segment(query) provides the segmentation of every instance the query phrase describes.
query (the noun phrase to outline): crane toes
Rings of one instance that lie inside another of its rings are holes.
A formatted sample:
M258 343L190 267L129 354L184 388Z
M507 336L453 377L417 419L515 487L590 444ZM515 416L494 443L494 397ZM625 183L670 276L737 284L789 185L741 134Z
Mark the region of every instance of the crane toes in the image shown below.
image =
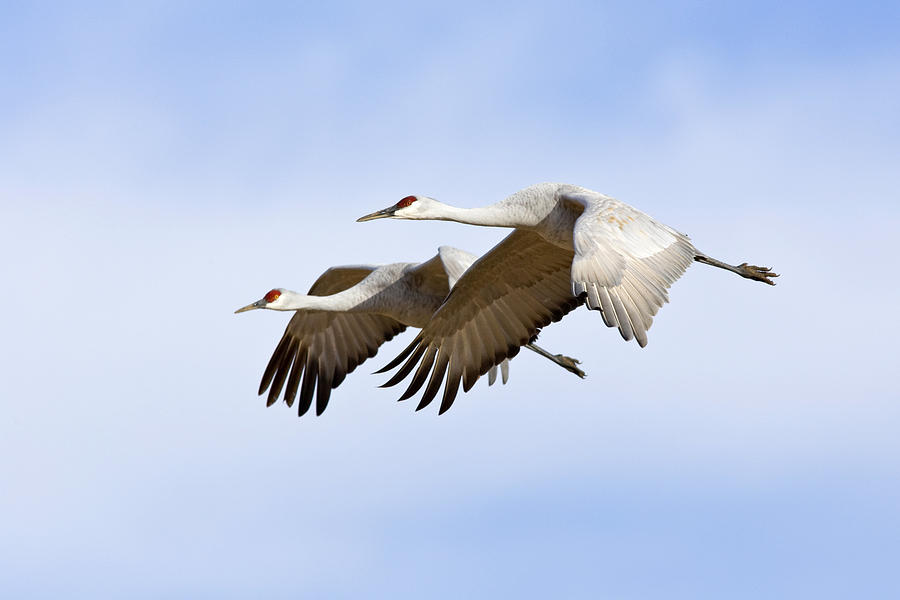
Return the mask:
M776 273L772 272L770 267L762 267L754 265L749 265L745 262L738 266L740 273L743 277L769 284L770 285L776 285L771 279L780 276Z
M569 371L573 373L582 379L586 377L586 373L576 366L582 362L577 359L560 354L553 355L554 356L558 364Z

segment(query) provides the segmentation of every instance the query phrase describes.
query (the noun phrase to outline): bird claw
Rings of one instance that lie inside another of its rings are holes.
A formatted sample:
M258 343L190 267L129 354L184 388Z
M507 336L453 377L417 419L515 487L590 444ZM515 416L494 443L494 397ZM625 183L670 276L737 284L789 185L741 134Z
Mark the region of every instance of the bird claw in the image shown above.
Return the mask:
M577 359L560 354L553 355L554 356L558 364L569 371L573 373L582 379L586 377L586 373L576 366L582 362Z
M771 279L780 276L770 270L772 269L768 267L762 267L753 265L749 265L745 262L738 266L743 277L773 285L776 285Z

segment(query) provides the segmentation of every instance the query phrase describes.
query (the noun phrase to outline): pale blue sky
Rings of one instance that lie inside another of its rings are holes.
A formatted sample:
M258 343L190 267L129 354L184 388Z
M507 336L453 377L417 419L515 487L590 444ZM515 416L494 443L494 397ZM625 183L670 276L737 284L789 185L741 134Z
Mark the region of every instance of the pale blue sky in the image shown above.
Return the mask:
M328 4L147 2L125 8L94 4L32 4L0 7L0 249L4 259L0 458L0 588L11 597L367 597L799 598L897 598L896 556L900 555L900 408L895 380L900 292L893 265L900 207L900 9L870 5L510 3L506 5ZM324 417L299 419L281 405L266 409L254 390L287 315L231 312L276 286L302 290L331 264L425 260L443 243L482 253L505 233L447 223L354 222L355 218L415 192L467 207L491 203L526 185L547 180L580 184L617 196L690 235L699 248L722 259L770 264L784 275L774 289L696 265L674 287L643 348L625 343L595 315L579 310L541 335L543 346L581 358L589 377L583 382L531 355L515 358L507 387L478 385L443 416L395 401L401 391L376 389L383 377L369 375L401 350L409 335L387 346L336 390Z

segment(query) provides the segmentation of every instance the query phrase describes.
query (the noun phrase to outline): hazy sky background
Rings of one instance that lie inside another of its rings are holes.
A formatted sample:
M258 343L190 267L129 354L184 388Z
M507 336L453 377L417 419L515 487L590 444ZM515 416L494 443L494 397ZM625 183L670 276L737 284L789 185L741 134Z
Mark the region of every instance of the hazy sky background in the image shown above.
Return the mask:
M128 5L33 3L0 7L0 198L2 414L0 421L0 589L5 597L270 597L896 598L900 593L900 407L896 385L898 324L895 243L900 231L900 9L887 3L605 4L594 3L302 4L145 2ZM255 387L289 316L273 312L231 313L276 286L303 291L329 265L426 260L444 243L483 253L506 232L447 223L353 222L412 193L464 206L484 205L540 180L576 183L617 196L691 236L698 248L723 260L771 265L783 275L774 289L696 264L673 288L642 349L625 343L594 314L577 311L541 335L542 346L583 359L584 382L533 355L515 358L507 387L478 385L443 416L395 401L402 389L376 389L385 377L369 375L404 348L408 333L346 379L322 418L298 418L281 404L267 410Z

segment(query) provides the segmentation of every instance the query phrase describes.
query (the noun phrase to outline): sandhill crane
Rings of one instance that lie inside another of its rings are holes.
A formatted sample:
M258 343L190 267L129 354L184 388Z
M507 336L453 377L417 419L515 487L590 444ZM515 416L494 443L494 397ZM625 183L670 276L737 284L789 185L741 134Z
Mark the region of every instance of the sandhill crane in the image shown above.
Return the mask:
M299 390L298 416L305 414L311 406L314 388L316 392L316 414L321 415L328 403L332 389L360 364L376 354L378 347L409 326L420 327L425 325L464 272L476 259L475 255L443 245L435 257L423 263L397 263L379 266L366 265L333 267L324 272L305 295L279 288L271 290L262 299L234 311L238 313L254 309L295 311L264 372L259 388L259 396L268 389L267 407L276 402L286 381L284 400L291 408ZM563 355L554 355L534 344L526 344L529 348L581 377L585 374L576 366L579 361ZM508 377L508 361L503 359L489 369L489 386L495 382L498 365L505 384Z
M462 380L464 392L469 390L478 378L499 361L513 357L521 345L531 339L541 327L558 320L582 303L600 312L607 327L617 327L625 340L636 339L641 348L647 344L647 332L658 309L668 300L667 289L695 261L732 271L744 277L773 285L776 274L766 267L725 264L698 251L687 237L634 208L597 192L569 184L543 183L523 189L493 206L466 209L450 206L425 196L407 196L393 206L359 218L358 222L382 218L454 221L473 225L507 227L516 229L480 259L460 278L460 282L407 349L385 367L385 371L405 363L385 386L396 385L419 366L404 396L410 397L420 389L430 370L431 377L417 409L428 405L445 381L440 414L450 408Z

